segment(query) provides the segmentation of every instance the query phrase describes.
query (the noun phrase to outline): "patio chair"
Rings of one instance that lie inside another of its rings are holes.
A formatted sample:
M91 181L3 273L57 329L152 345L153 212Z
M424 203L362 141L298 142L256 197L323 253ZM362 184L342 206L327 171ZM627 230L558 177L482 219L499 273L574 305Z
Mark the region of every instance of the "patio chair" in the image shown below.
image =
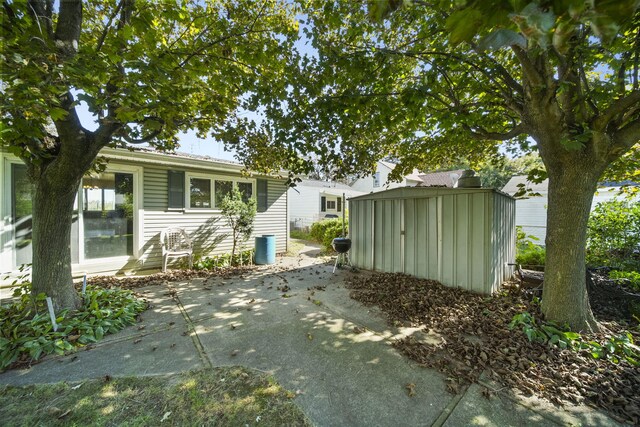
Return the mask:
M185 230L181 228L167 228L161 232L160 239L162 247L163 265L162 272L166 271L167 268L168 258L189 257L189 268L192 268L193 264L193 248L191 240Z

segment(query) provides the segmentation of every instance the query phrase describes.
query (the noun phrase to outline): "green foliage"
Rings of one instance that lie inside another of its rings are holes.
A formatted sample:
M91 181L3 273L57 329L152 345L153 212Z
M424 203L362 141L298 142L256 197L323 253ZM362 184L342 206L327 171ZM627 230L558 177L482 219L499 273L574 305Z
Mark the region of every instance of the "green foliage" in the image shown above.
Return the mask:
M525 266L544 266L546 261L546 251L545 247L536 244L533 242L538 240L535 236L527 235L520 226L516 226L516 263Z
M332 250L332 242L334 238L342 237L343 227L342 219L337 218L335 219L326 219L312 224L310 232L310 237L324 246L325 250ZM348 230L348 220L345 220L345 229Z
M209 270L209 271L230 266L236 266L251 265L254 253L253 249L249 249L238 253L234 255L233 260L231 254L223 254L202 258L193 262L193 269L198 270Z
M87 287L82 308L75 312L63 311L56 313L58 330L54 332L45 302L46 297L43 293L33 297L28 283L16 289L14 295L19 300L8 307L0 307L0 370L4 370L17 361L37 360L44 354L56 353L60 355L73 350L77 347L98 341L105 335L116 332L127 326L135 323L137 315L148 308L146 302L136 298L132 291L124 290Z
M587 262L592 265L600 266L604 265L624 270L640 270L640 204L614 200L606 202L599 203L592 212L589 220L587 232Z
M236 261L235 251L238 245L247 240L251 235L253 231L253 225L257 211L257 201L253 198L246 199L236 186L231 193L224 197L220 206L222 216L226 219L227 223L232 231L233 246L231 254L231 259L232 263Z
M302 230L291 230L290 233L290 237L295 239L306 240L311 240L312 238L310 232Z
M634 366L640 366L640 347L635 344L631 333L627 332L616 336L612 336L601 342L586 339L580 334L569 330L565 327L561 327L552 321L544 322L537 320L528 311L515 315L509 325L510 329L520 328L530 341L544 343L564 349L569 349L573 351L584 351L595 359L606 359L618 364L622 359Z
M629 286L638 291L640 291L640 272L636 271L628 271L612 270L609 274L609 278L619 281L623 281L629 284Z

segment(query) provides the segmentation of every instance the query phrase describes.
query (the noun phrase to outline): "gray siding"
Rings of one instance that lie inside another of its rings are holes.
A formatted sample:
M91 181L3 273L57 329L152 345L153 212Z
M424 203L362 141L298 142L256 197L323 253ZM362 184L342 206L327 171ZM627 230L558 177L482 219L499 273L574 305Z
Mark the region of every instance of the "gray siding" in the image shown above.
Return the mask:
M231 252L232 244L229 227L219 213L211 210L199 212L195 209L175 210L168 210L168 188L167 171L171 168L144 166L144 198L142 211L144 228L142 253L138 261L138 266L144 268L161 266L161 250L159 237L162 230L170 226L184 228L194 241L194 250L197 257ZM283 181L268 179L268 210L257 214L254 227L254 235L244 243L244 248L253 248L255 235L272 234L276 235L276 250L280 253L285 252L287 248L287 191ZM229 174L228 177L240 177L236 174ZM216 171L215 176L225 176ZM200 175L203 171L197 171ZM183 170L178 168L170 169Z
M513 273L505 264L513 262L515 255L515 204L513 198L487 190L469 191L432 191L422 189L402 192L392 190L350 200L350 233L353 241L352 252L352 263L357 267L388 272L402 272L422 278L437 280L448 286L459 287L476 292L490 293L498 289L499 285Z

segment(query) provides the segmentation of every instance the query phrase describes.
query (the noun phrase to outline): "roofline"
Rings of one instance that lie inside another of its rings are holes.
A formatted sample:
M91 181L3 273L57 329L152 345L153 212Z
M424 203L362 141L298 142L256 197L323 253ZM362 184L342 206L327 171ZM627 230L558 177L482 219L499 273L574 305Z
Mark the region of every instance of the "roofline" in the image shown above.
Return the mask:
M348 200L367 200L390 199L418 198L425 197L433 197L445 195L456 194L483 193L495 193L516 201L514 197L497 189L489 188L458 188L436 187L400 187L397 188L371 193L365 195L348 198Z
M120 148L104 147L99 154L110 160L131 161L138 163L169 166L181 166L187 168L203 170L227 172L232 171L240 173L244 171L253 176L263 176L278 179L286 179L281 175L283 172L286 176L286 171L281 171L280 175L276 174L271 175L258 173L248 170L241 164L232 162L228 162L218 159L200 159L193 157L183 157L179 155L168 153L141 151L136 150L132 151Z

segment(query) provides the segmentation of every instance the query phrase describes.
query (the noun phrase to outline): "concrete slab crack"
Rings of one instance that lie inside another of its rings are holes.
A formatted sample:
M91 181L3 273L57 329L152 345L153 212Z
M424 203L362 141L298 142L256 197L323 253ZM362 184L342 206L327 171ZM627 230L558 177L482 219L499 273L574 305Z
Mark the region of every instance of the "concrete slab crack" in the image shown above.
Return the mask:
M173 293L173 298L183 317L187 325L187 330L190 334L191 338L203 364L207 368L212 368L213 366L210 359L207 355L205 350L196 331L194 324L191 319L183 305L179 297L177 292Z

